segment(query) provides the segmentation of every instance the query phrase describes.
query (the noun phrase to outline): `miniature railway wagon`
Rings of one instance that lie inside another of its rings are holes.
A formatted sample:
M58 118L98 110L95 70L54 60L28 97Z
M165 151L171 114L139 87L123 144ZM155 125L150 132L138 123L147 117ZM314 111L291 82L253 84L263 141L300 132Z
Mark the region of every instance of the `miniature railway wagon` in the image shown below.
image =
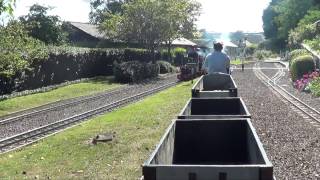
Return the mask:
M237 91L237 87L231 75L227 74L219 73L215 73L213 74L205 75L200 77L200 78L193 87L192 90L192 97L202 98L211 97L237 97L238 95Z
M238 97L225 97L223 98L194 98L190 99L188 103L186 105L182 110L178 117L178 119L210 119L233 118L251 118L251 116L246 107L242 99Z
M249 119L234 119L206 120L197 120L176 120L171 124L153 153L143 166L143 172L144 180L273 180L273 167L268 159L259 139Z

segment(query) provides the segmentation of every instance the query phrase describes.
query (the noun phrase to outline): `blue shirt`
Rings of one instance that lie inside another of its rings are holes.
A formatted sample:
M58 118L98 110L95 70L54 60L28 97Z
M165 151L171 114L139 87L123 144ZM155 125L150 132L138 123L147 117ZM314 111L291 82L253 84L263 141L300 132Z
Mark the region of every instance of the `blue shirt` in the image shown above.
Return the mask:
M230 60L228 56L224 53L218 51L214 51L213 53L208 54L205 60L203 67L208 73L209 74L215 73L219 72L228 74L227 69L231 68L230 67Z

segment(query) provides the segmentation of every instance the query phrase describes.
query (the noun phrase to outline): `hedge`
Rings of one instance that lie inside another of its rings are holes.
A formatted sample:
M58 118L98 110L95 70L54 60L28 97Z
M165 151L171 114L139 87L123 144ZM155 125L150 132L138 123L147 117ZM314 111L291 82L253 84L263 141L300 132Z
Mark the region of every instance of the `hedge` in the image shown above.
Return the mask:
M291 51L289 54L289 67L290 67L294 59L295 59L300 56L307 55L312 55L305 49L298 49Z
M170 62L162 61L157 61L157 63L159 66L160 70L160 74L162 74L171 73L176 71L176 68L169 63Z
M117 81L126 83L131 82L138 82L144 79L149 78L153 78L158 76L160 70L158 64L154 64L150 62L149 63L136 61L130 61L132 62L115 63L114 66L113 70L115 78Z
M152 56L148 51L139 49L98 49L66 47L48 47L49 51L49 58L38 61L32 64L30 68L26 69L24 72L17 74L10 78L4 76L0 76L0 95L11 93L15 91L29 90L74 80L84 78L88 78L96 76L107 76L113 74L113 65L114 61L120 63L130 61L135 61L148 62L152 60ZM159 54L155 57L159 58Z
M303 75L309 72L311 72L315 70L315 66L313 57L310 55L301 55L303 56L299 56L292 61L290 68L291 77L293 81L294 81L303 77Z

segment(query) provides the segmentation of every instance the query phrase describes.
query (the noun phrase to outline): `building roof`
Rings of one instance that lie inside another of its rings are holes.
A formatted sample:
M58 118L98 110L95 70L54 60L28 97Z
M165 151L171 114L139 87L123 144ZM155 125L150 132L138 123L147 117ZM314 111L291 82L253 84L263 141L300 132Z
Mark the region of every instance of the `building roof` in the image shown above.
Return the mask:
M187 39L183 38L177 38L179 39L175 39L172 43L172 45L176 45L189 46L197 46L197 44Z
M96 38L100 39L104 39L106 38L105 34L100 32L97 25L90 24L90 23L74 22L69 22L71 25L88 34Z

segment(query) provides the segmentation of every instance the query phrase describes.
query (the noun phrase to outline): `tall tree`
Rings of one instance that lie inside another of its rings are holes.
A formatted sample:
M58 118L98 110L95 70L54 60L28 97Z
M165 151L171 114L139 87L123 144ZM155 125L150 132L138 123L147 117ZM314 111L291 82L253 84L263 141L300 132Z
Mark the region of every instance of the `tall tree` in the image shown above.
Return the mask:
M230 38L233 43L238 44L241 39L242 41L245 37L245 33L244 35L243 31L238 31L234 32L230 34Z
M89 14L89 18L91 23L96 24L101 24L103 21L112 17L111 15L118 14L122 14L123 12L122 5L126 3L133 1L131 0L92 0L90 3L91 10Z
M57 16L51 16L47 14L48 10L50 10L50 8L49 7L45 7L37 4L34 4L34 5L30 7L29 14L25 16L20 16L20 20L25 26L29 33L29 35L46 43L47 44L63 44L66 40L66 32L63 31L61 26L62 22L61 22L59 17Z
M12 14L13 12L13 7L16 1L17 0L0 0L0 15L4 12L9 12L7 13Z
M162 43L167 41L170 46L170 44L174 38L184 35L190 35L195 28L194 24L199 14L200 6L195 0L135 0L135 1L122 5L123 10L123 14L112 14L110 19L107 19L102 23L101 28L109 37L128 42L136 42L142 44L152 52Z

